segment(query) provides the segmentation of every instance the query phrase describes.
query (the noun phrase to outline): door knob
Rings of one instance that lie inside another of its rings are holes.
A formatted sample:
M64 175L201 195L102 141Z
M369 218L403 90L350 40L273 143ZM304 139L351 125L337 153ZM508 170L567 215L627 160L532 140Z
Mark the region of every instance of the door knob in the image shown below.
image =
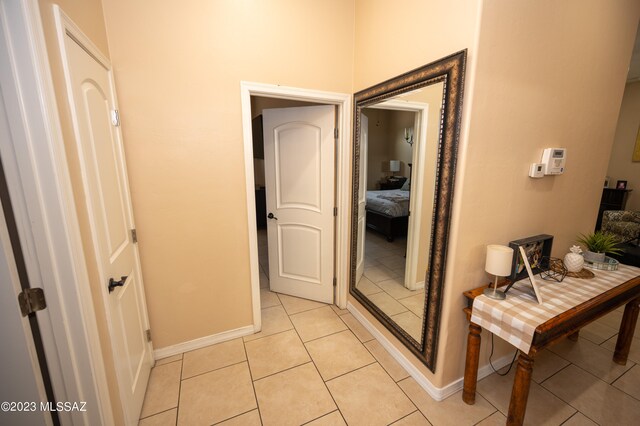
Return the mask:
M110 294L115 288L115 287L119 287L124 286L127 276L122 276L120 281L116 281L112 278L109 279L108 289Z
M278 220L278 218L273 215L274 214L270 212L267 217L269 218L267 219L273 219Z

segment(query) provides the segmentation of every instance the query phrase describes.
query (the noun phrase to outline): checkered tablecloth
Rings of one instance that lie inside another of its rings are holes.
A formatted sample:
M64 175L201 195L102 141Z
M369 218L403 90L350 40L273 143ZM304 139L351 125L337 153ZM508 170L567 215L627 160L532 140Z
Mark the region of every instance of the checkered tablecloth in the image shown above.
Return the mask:
M542 295L543 304L538 304L528 278L516 282L508 292L506 300L500 300L492 299L484 295L477 296L473 301L471 321L507 341L523 352L528 353L532 342L535 330L539 325L556 316L635 277L640 276L640 268L620 264L618 270L614 271L593 270L595 277L591 279L582 279L567 277L560 283L541 279L539 275L536 275L538 287Z

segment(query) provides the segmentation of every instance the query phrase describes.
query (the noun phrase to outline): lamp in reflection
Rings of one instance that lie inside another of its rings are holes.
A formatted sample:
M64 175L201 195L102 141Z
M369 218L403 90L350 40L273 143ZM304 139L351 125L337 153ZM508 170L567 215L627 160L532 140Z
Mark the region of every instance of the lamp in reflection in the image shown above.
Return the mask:
M513 256L513 248L501 245L488 245L486 256L485 271L495 276L493 288L488 288L484 290L484 294L490 298L502 300L506 297L505 293L497 289L499 278L500 277L510 276Z
M409 128L405 128L404 131L404 139L408 144L412 146L413 144L413 129Z
M389 165L389 170L392 174L392 176L395 176L395 173L400 171L400 161L398 160L390 160Z

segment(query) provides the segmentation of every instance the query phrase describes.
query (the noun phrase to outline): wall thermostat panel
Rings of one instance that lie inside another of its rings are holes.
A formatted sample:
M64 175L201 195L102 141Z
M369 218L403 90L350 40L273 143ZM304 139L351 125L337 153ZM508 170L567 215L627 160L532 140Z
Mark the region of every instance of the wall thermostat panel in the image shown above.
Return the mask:
M540 178L544 177L544 171L545 167L544 164L540 163L532 163L530 167L529 173L529 177L536 178Z
M541 162L544 166L544 175L558 175L563 173L565 168L567 154L565 148L546 148L543 152L542 160Z

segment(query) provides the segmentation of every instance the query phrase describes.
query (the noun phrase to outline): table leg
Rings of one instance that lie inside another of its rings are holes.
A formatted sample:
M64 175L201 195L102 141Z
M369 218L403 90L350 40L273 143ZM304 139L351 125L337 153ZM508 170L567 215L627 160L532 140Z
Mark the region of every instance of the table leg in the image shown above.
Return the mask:
M515 425L519 426L523 424L526 408L529 391L534 360L526 354L520 353L511 395L507 421L507 425L515 426Z
M473 323L470 323L467 344L466 360L465 367L463 391L462 398L466 404L473 405L475 402L478 369L481 338L481 327Z
M625 307L623 316L616 344L613 359L617 364L626 365L627 360L640 310L640 297L629 302Z
M568 339L574 342L577 342L579 338L579 336L580 330L579 330L575 332L569 335L568 334Z

